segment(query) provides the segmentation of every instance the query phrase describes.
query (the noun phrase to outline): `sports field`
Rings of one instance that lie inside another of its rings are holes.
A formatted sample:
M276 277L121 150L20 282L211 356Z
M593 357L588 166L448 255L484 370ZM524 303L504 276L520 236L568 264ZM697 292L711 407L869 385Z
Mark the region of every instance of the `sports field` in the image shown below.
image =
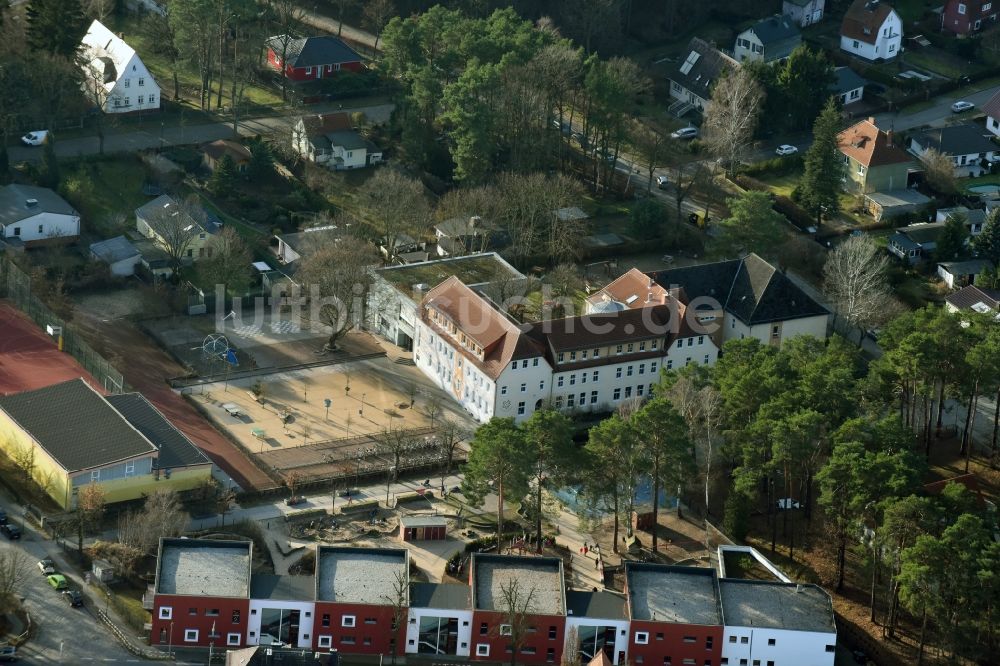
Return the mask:
M98 389L103 390L99 383L69 354L58 350L56 340L49 336L24 314L8 302L0 300L0 394L4 395L41 388L72 379L82 377Z

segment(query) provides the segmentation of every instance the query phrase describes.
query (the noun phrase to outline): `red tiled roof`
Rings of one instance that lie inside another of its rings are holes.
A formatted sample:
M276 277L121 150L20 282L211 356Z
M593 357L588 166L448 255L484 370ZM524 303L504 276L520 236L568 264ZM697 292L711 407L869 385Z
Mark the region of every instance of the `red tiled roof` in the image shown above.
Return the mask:
M846 13L843 20L840 34L847 38L861 41L871 44L875 43L882 25L893 9L888 3L881 0L855 0Z
M634 267L586 299L592 305L603 301L605 295L614 301L621 303L629 308L640 308L653 303L665 303L670 294L667 290L641 271Z
M838 147L840 151L866 167L875 167L912 161L912 157L892 143L890 134L879 129L875 124L873 118L868 118L844 130L838 134Z

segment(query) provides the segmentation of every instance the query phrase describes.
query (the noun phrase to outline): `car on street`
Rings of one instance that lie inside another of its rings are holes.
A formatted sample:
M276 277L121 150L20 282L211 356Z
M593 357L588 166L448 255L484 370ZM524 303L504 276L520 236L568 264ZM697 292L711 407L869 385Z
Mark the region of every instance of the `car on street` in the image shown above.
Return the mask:
M28 146L40 146L46 143L49 134L48 130L38 130L29 132L21 137L21 142Z
M57 590L63 590L68 589L68 583L66 579L63 575L59 574L55 574L47 576L47 581L50 586Z
M307 501L305 497L296 495L288 498L284 501L287 506L293 506L304 503Z
M17 654L16 647L12 646L0 646L0 662L14 662L18 660Z
M667 189L669 182L667 176L661 175L656 178L657 187L660 189Z
M698 128L692 126L679 129L671 133L671 138L676 139L695 139L699 134Z
M779 156L785 156L794 154L798 152L798 148L792 145L786 144L782 144L775 150L775 154Z
M56 570L53 561L47 558L41 560L37 563L37 567L43 575L48 576L56 573Z
M9 523L7 523L0 526L0 531L2 531L7 538L11 540L19 540L21 537L21 531L19 527Z
M954 113L961 113L975 108L973 104L967 101L961 100L957 101L951 105L951 111Z
M64 598L71 607L82 607L84 603L84 599L81 592L77 590L63 590L62 594Z

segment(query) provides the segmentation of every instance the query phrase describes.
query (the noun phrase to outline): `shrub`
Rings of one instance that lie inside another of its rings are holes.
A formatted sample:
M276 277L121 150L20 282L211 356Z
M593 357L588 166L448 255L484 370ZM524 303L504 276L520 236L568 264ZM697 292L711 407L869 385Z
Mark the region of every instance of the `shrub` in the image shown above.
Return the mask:
M745 190L760 191L770 191L770 187L766 184L759 180L750 176L743 174L735 174L730 180Z
M773 206L775 210L783 215L795 226L801 230L805 231L808 227L815 225L815 218L791 199L785 196L775 196Z
M652 239L661 235L662 228L667 218L665 208L654 199L646 199L635 205L630 213L630 231L637 239Z
M727 536L736 541L744 541L749 531L750 507L750 498L732 488L726 500L724 511L723 529Z
M780 175L796 171L801 171L803 167L803 158L801 154L797 153L791 155L779 156L766 160L748 165L741 170L748 175L757 175L769 173Z

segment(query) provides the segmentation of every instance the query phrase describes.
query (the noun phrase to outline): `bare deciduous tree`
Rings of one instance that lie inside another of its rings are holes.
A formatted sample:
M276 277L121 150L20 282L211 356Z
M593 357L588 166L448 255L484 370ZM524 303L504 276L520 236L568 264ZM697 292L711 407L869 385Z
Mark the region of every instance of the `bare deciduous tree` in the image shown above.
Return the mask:
M400 235L405 234L417 237L426 232L426 226L430 219L430 212L422 183L391 168L381 168L364 184L359 193L359 199L368 219L384 248L387 261L394 260Z
M409 605L409 575L402 572L396 572L393 579L391 595L383 599L392 607L390 643L391 663L395 664L401 632L404 627Z
M330 328L330 334L323 348L328 351L336 350L339 339L361 322L364 315L364 302L372 282L371 266L379 264L378 256L371 245L353 236L338 238L328 238L301 260L302 263L295 277L310 300L309 312L303 315L307 323L315 318L317 322Z
M757 126L764 99L764 92L752 71L744 66L731 70L720 80L714 86L709 104L706 109L703 127L706 144L713 155L723 159L728 173L733 172L750 143Z
M198 223L204 224L207 217L196 196L192 195L188 200L174 202L170 207L157 210L144 219L153 236L167 255L172 270L176 274L199 232Z
M280 59L281 71L281 82L282 100L287 99L287 87L288 83L286 65L290 44L297 38L303 27L303 21L307 14L306 6L296 0L269 0L266 6L268 20L274 31L275 37L272 43L278 47L276 54Z
M211 239L212 257L203 263L203 271L206 278L214 284L224 286L227 292L236 295L244 293L251 283L251 267L252 255L246 243L232 227L226 227Z
M565 647L562 653L560 664L562 666L582 666L582 661L579 649L579 634L576 627L570 627L566 632L566 636Z
M919 158L924 170L925 178L928 185L939 193L945 195L954 194L957 190L954 162L951 157L931 147Z
M892 300L886 274L889 260L885 253L868 236L851 237L831 251L824 267L824 279L826 291L832 301L836 316L843 319L848 332L853 328L859 329L859 346L864 336L864 330L883 322L890 313Z
M510 666L517 666L517 657L525 643L530 631L531 616L535 611L535 603L536 589L533 587L529 589L517 578L511 577L499 584L498 597L494 601L494 605L503 618L503 623L496 628L500 637L507 639L510 651Z
M640 161L644 166L647 174L647 193L651 192L656 169L661 167L666 163L669 143L668 136L658 129L639 121L635 121L632 126L630 142Z
M32 571L31 561L27 553L19 548L8 545L0 546L0 600L9 595L13 595L21 588L21 584L28 578Z
M77 498L76 517L78 544L78 553L82 555L83 547L83 536L87 528L99 520L104 511L105 505L105 493L102 487L92 482L79 490Z
M16 450L12 453L12 458L15 465L22 473L25 481L30 480L35 467L35 448L30 444L22 446L17 446Z
M397 10L393 0L367 0L362 13L364 24L375 33L375 37L374 50L378 51L378 45L382 32L386 25L393 16L397 15Z
M666 395L684 419L688 427L690 439L695 444L695 459L704 483L704 500L706 509L708 513L712 470L712 465L718 454L715 444L721 432L723 414L721 393L696 372L679 377L666 391Z
M413 435L407 431L402 429L391 430L387 429L371 437L378 444L381 454L392 458L392 481L397 480L400 472L400 465L402 456L415 442Z
M441 486L443 493L445 479L451 472L456 453L463 442L469 438L470 434L465 428L458 423L450 419L443 419L435 432L438 444L444 463Z

